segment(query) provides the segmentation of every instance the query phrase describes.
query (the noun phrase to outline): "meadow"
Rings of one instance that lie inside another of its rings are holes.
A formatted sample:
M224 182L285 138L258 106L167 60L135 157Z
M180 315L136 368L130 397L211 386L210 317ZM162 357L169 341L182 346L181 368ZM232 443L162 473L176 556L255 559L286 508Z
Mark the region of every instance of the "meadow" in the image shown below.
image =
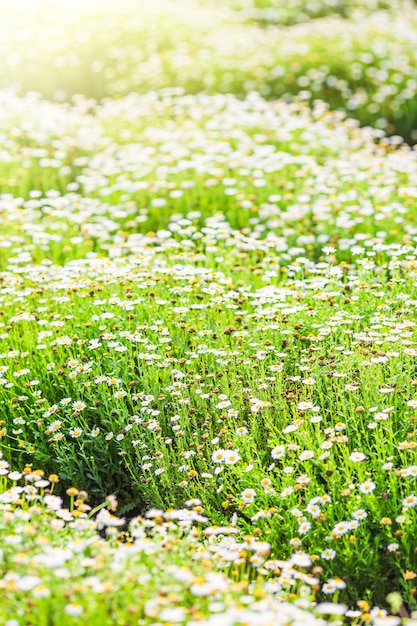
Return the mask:
M143 93L167 87L182 87L189 93L233 93L241 98L255 90L268 99L299 97L309 102L320 99L360 120L362 125L371 125L415 143L417 114L417 21L414 1L355 0L229 0L222 2L215 0L123 0L116 5L108 0L73 1L17 0L13 3L2 0L2 20L0 26L0 87L12 87L20 92L35 91L50 99L60 101L70 99L73 94L83 94L96 99L108 96L121 96L131 91Z
M261 625L414 626L417 616L417 315L417 177L415 71L417 9L412 2L258 1L142 3L122 2L112 9L97 1L63 8L44 2L14 5L5 13L0 97L0 624L7 626L186 624L193 626Z

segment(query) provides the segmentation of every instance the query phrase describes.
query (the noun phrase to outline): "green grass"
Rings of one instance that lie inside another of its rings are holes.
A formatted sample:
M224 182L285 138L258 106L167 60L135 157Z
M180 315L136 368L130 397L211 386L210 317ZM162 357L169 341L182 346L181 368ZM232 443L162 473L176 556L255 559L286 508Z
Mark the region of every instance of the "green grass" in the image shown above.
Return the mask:
M31 164L21 172L18 144L13 144L0 206L3 218L0 348L3 457L16 468L26 463L60 475L63 485L87 490L95 503L116 492L122 514L133 515L152 507L182 509L186 500L199 498L213 523L230 525L233 520L242 533L259 533L271 546L273 557L287 559L301 547L322 569L320 598L340 599L353 608L359 599L384 607L388 592L400 592L408 608L415 608L416 524L414 512L416 359L415 272L415 184L417 170L414 151L329 112L320 104L313 113L303 104L268 103L257 96L243 102L231 96L177 96L168 94L129 97L96 107L94 121L82 101L72 109L53 104L10 100L10 132L20 125L17 102L24 114L33 107L24 142L32 147ZM44 169L39 164L51 144L61 157ZM71 120L67 134L58 131L60 114ZM328 579L342 578L343 589L325 586ZM45 191L60 178L59 192ZM38 135L38 116L45 121L42 135ZM18 179L23 197L15 198Z
M243 626L295 625L412 626L417 610L417 461L417 273L416 150L401 142L416 140L416 8L413 2L243 0L104 3L18 2L4 9L0 33L0 192L0 621L4 626L138 625Z

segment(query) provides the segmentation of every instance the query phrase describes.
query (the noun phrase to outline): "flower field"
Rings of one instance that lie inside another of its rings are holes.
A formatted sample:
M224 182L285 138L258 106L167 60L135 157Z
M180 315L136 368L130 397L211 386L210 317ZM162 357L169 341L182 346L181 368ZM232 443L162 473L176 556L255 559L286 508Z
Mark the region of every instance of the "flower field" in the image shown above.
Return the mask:
M417 154L412 144L417 129L416 8L413 2L235 0L187 2L121 2L114 7L95 0L86 6L42 1L10 5L1 26L0 129L0 624L7 626L103 625L282 626L295 625L414 626L417 615Z
M290 101L295 95L309 102L322 98L334 109L341 109L362 122L416 142L417 110L417 18L414 0L367 0L244 0L123 0L116 4L110 0L73 1L67 0L17 0L13 3L1 0L0 7L5 6L0 27L0 87L13 87L23 93L30 90L59 101L80 93L98 99L108 96L119 96L132 91L144 93L166 87L184 87L188 93L233 93L241 97L255 90L267 98L282 97Z

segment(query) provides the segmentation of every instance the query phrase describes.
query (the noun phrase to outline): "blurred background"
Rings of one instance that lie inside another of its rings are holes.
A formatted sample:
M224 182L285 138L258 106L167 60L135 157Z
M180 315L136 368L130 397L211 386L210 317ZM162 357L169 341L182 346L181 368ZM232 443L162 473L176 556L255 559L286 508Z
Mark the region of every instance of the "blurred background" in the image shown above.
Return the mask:
M0 34L0 88L10 88L21 94L35 90L48 100L67 101L79 94L96 99L121 96L132 91L141 93L168 87L181 88L187 92L232 93L241 96L256 90L267 98L300 99L310 101L320 99L358 119L362 125L371 125L414 144L417 140L417 6L412 0L224 0L16 0L0 0L1 15Z

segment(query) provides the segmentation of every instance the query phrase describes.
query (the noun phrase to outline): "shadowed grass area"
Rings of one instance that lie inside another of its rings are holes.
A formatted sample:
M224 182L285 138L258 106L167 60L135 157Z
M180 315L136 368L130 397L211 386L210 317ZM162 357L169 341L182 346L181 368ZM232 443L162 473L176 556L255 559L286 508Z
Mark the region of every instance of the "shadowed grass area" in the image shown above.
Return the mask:
M414 0L395 0L391 2L384 0L371 0L367 2L360 0L295 0L290 3L279 0L228 0L227 4L236 11L242 19L256 22L262 25L276 24L291 25L325 17L331 15L337 15L347 19L360 12L364 16L377 11L386 10L399 13L415 6ZM207 4L216 4L215 0L207 0Z

